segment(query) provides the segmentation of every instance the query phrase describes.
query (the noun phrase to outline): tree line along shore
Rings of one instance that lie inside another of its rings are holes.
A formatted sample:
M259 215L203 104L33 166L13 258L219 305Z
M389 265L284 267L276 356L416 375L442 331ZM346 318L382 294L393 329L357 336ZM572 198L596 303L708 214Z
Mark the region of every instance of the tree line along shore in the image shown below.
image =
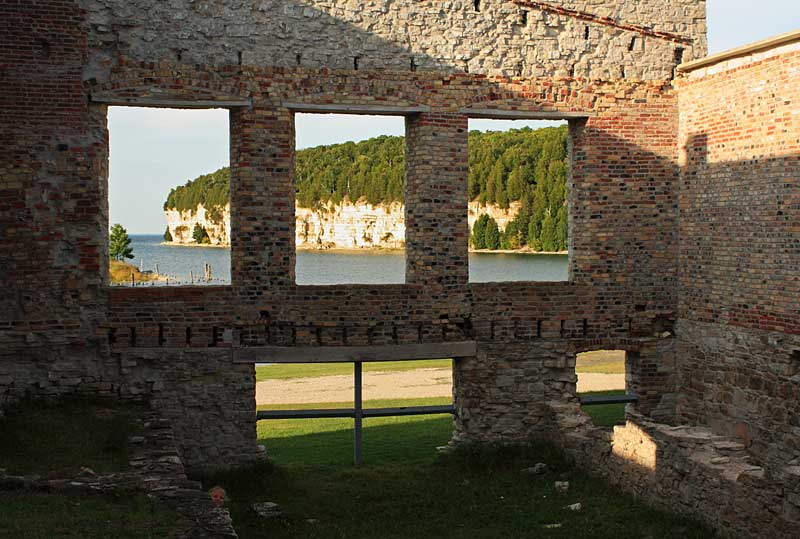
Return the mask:
M469 159L468 190L469 200L487 209L471 224L470 245L473 250L499 251L564 252L567 248L567 126L536 129L525 128L499 132L470 131L469 136ZM362 141L321 146L297 151L296 198L299 207L320 209L350 201L365 201L373 206L404 202L405 142L401 136L381 136ZM230 170L226 167L187 182L171 190L164 204L164 210L195 211L201 203L209 220L219 223L230 200ZM209 244L208 232L198 223L190 233L195 245ZM487 210L490 206L514 214L503 226ZM165 242L174 241L168 227L164 235Z

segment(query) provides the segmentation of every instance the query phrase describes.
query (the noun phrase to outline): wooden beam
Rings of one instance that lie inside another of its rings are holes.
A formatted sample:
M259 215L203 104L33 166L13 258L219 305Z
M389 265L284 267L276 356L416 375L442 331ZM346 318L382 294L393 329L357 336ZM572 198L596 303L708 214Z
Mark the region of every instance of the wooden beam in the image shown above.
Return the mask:
M322 346L292 347L268 346L237 348L233 350L233 363L325 363L370 362L427 359L466 357L475 355L477 348L475 340L455 342L422 344L407 344L372 346Z
M566 111L562 112L540 111L511 110L489 109L480 109L462 108L459 112L471 118L500 119L550 120L588 119L596 114L590 112L582 112Z
M155 107L162 108L194 109L225 108L252 107L252 99L230 100L185 100L155 97L122 97L95 95L93 94L89 96L91 102L101 104L123 106Z
M295 112L322 113L332 114L336 113L345 114L391 115L399 116L430 112L431 108L428 106L414 106L404 107L381 105L345 104L322 104L291 102L283 102L282 106Z

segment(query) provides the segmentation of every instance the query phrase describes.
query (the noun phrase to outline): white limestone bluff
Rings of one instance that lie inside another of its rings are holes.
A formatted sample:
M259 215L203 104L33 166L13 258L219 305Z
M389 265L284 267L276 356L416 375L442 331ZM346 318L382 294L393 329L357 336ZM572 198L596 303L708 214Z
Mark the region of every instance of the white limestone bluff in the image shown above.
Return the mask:
M321 204L316 208L305 208L297 206L295 210L295 239L297 248L320 249L404 249L406 232L404 204L398 202L374 205L362 200L354 203L346 199L338 205L331 203ZM198 203L197 209L180 211L174 208L165 210L165 218L174 243L184 245L194 244L193 231L198 224L206 230L211 246L230 246L230 204L212 211ZM520 202L512 202L507 210L493 204L485 205L473 200L467 207L470 232L476 220L483 214L488 214L497 222L500 230L504 230L507 225L517 214L521 206Z

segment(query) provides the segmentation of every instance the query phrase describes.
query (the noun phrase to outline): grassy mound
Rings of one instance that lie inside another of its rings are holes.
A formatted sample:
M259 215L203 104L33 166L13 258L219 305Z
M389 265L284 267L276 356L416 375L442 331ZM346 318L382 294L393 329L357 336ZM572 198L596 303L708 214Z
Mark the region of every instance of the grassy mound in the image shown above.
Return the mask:
M63 471L75 471L86 466L99 474L120 471L127 468L131 450L129 437L137 433L135 419L142 411L137 406L121 406L78 400L63 400L54 403L36 402L25 402L7 409L4 417L0 419L0 467L13 474L39 474Z
M124 261L113 260L109 260L109 278L111 283L131 283L131 276L132 274L136 283L158 280L158 277L152 273L141 273L137 267Z
M576 469L556 449L539 443L523 447L467 447L448 455L438 455L433 446L446 444L451 432L450 418L395 418L393 423L367 424L364 434L366 466L355 469L345 457L352 449L351 431L337 430L284 436L279 450L274 437L264 439L275 460L233 473L204 477L206 486L221 485L227 490L231 512L240 537L381 539L562 537L567 538L702 538L711 536L708 530L689 520L652 509ZM287 512L284 519L262 521L251 512L250 504L262 501L278 502ZM544 475L527 476L520 471L541 462L548 464ZM554 481L570 481L567 493L555 492ZM581 503L581 511L569 510L568 505Z

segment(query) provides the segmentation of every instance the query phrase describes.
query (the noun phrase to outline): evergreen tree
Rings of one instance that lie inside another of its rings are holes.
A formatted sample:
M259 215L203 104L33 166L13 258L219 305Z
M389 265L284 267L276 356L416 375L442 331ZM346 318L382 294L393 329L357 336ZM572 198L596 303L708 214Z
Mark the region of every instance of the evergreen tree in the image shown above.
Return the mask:
M472 241L473 247L476 249L486 249L486 243L485 234L490 217L486 214L482 214L475 222L473 226Z
M527 245L534 250L542 248L542 227L548 211L554 223L553 247L566 249L566 209L562 212L566 199L568 167L567 158L567 127L534 129L527 128L496 132L471 131L468 135L468 150L469 166L467 191L470 200L506 208L518 201L521 209L510 230L503 231L499 243L510 248ZM403 137L382 136L358 142L349 142L299 150L296 154L296 196L299 207L320 209L328 203L339 204L346 199L352 201L365 200L373 204L403 202L405 177L405 141ZM171 191L164 205L164 209L195 210L201 202L212 218L221 217L221 210L230 200L230 172L227 167L197 178ZM485 234L487 221L479 219L475 226L485 226L472 232L470 240L475 248L487 248Z
M548 210L542 225L540 240L542 249L548 252L552 252L557 250L556 239L556 220Z
M556 250L563 251L568 249L568 220L567 205L563 204L558 211L556 221L556 229L555 233L556 237Z
M198 223L196 223L193 231L192 236L196 244L206 244L210 243L210 239L205 228Z
M485 234L485 249L496 250L500 248L500 234L498 226L496 222L493 218L489 217L486 227Z
M109 254L112 259L120 261L133 258L133 249L130 247L131 241L125 228L117 223L112 226L110 231Z
M173 242L173 238L170 231L169 227L168 225L163 236L164 241L168 243Z

